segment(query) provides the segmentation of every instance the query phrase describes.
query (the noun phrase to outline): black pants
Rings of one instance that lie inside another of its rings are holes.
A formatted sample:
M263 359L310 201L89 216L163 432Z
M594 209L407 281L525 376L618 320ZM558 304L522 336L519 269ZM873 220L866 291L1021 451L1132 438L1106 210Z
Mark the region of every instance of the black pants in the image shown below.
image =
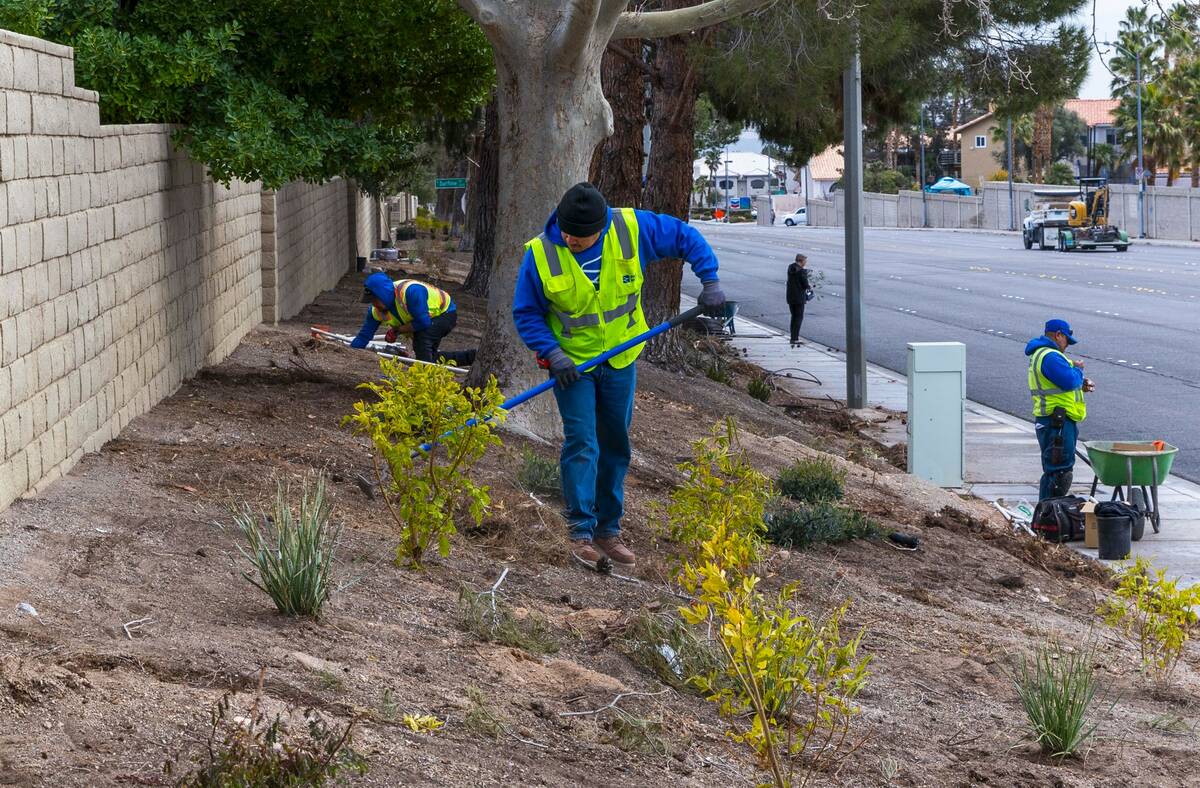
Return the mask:
M456 327L457 317L456 310L432 318L430 326L426 329L413 334L413 347L416 359L434 363L440 356L454 366L469 366L473 363L476 350L456 351L439 351L440 342Z
M789 303L789 307L791 315L790 326L790 341L796 344L799 340L799 334L804 316L805 306L805 302L802 301L798 303Z

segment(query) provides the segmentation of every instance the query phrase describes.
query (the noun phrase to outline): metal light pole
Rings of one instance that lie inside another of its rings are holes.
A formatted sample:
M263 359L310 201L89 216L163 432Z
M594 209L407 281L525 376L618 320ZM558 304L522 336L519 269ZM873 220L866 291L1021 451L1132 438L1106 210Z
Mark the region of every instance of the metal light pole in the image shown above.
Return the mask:
M725 195L725 203L724 208L726 216L726 221L728 221L729 211L730 211L729 188L729 173L728 166L729 162L728 155L728 150L726 147L724 155L724 164L725 170L723 183Z
M919 183L922 195L922 227L928 227L927 201L926 180L925 163L924 110L923 103L920 108L919 136L920 148L920 168Z
M862 141L861 72L859 52L857 47L843 76L844 106L844 163L843 178L845 201L844 223L845 247L847 408L860 409L866 406L866 364L863 344L864 326L863 299L863 259L864 237L862 209L863 174Z
M1138 198L1139 230L1139 238L1145 238L1145 176L1143 146L1143 122L1142 99L1143 88L1141 70L1141 60L1140 51L1134 53L1119 43L1105 41L1104 45L1111 46L1127 55L1135 57L1137 95L1138 179L1139 183Z
M1006 159L1009 199L1010 231L1016 230L1015 219L1015 199L1013 181L1013 157L1012 120L1010 116L1007 121L1006 128Z

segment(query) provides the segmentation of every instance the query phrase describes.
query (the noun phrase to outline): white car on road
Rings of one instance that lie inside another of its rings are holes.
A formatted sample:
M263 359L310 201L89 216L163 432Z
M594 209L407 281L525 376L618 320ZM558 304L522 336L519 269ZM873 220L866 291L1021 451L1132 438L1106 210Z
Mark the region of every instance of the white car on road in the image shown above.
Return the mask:
M807 226L807 207L799 207L796 211L785 216L784 223L787 226Z

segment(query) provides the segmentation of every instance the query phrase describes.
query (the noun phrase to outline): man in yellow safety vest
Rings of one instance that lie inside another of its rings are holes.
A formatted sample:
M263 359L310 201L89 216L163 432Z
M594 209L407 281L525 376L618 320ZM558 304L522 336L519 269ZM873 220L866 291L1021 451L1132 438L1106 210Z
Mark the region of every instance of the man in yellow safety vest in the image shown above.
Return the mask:
M400 333L412 333L414 355L419 361L434 362L442 359L454 366L468 367L473 363L476 353L474 349L463 351L440 351L439 346L442 339L455 328L457 317L455 302L447 292L435 286L411 279L403 279L393 282L386 273L377 272L368 276L365 282L363 301L371 304L359 333L351 343L351 347L366 348L381 323L388 325L387 340L392 343Z
M555 394L565 433L559 464L574 559L594 570L605 556L619 567L633 567L636 557L621 538L624 480L631 456L628 428L631 422L639 345L582 374L577 366L647 330L641 299L645 265L668 257L687 260L703 287L698 300L710 315L724 315L725 297L717 277L718 262L710 246L695 229L674 217L633 209L610 209L601 193L589 183L580 183L568 190L548 220L543 233L527 243L513 298L513 318L522 340L543 361L556 381Z
M1063 319L1051 319L1045 325L1044 334L1029 341L1024 352L1029 358L1028 379L1043 469L1039 487L1039 500L1067 495L1072 482L1079 422L1085 420L1087 409L1083 394L1094 390L1094 383L1082 374L1083 362L1066 356L1064 351L1076 342L1070 325Z

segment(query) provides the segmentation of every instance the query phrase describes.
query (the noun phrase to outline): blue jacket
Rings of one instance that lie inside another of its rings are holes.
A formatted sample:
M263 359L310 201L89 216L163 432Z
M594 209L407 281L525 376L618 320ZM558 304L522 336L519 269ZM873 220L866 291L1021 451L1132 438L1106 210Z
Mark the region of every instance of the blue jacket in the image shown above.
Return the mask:
M1042 362L1041 373L1057 387L1064 391L1071 391L1082 388L1084 379L1083 371L1077 367L1070 366L1064 356L1058 353L1046 354ZM1058 350L1057 345L1047 336L1038 336L1028 342L1025 349L1025 356L1032 356L1039 348L1046 347Z
M703 282L717 281L718 262L712 249L696 229L675 217L639 210L636 213L639 230L638 249L643 273L647 263L667 258L676 258L688 261L694 274ZM549 305L531 252L526 251L518 275L513 299L512 314L518 333L529 348L543 358L559 344L546 320ZM565 246L556 221L556 213L552 213L546 223L544 231L554 244ZM594 246L574 256L578 260L594 256ZM610 223L601 234L596 244L602 244L611 222L610 208Z
M414 333L428 329L431 323L428 307L428 288L418 283L409 287L405 293L405 303L407 310L412 317L411 325ZM399 321L400 317L395 308L395 284L386 273L376 272L367 277L364 285L373 295L386 305L388 311ZM380 323L372 314L372 307L368 307L366 317L362 327L350 346L354 348L365 348L373 338ZM452 299L445 312L457 311Z

